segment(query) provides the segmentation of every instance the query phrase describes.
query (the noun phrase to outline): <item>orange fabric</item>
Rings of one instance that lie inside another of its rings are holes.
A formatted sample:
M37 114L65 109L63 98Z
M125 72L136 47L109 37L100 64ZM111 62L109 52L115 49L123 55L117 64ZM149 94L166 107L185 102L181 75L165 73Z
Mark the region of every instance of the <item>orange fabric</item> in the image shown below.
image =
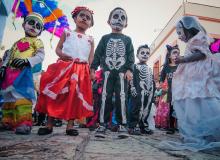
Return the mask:
M48 23L49 22L54 21L63 16L62 10L58 9L54 9L56 10L53 10L53 14L51 14L51 15L44 18L44 23Z
M85 103L80 99L76 89L78 85L80 93L83 95L84 100L92 107L92 89L91 84L88 64L74 63L72 67L62 76L60 80L55 83L50 89L51 90L58 95L55 100L49 97L49 96L44 94L43 92L48 83L51 83L54 79L60 75L61 71L68 67L72 62L57 61L58 62L49 66L46 72L42 75L40 83L40 93L38 101L36 108L38 112L45 113L52 117L68 120L76 119L80 119L84 117L89 117L93 115L93 111L86 109ZM66 87L70 90L66 93L61 93L62 89ZM71 77L74 73L78 76L78 82Z
M32 11L32 0L25 0L24 2L27 9L30 14Z

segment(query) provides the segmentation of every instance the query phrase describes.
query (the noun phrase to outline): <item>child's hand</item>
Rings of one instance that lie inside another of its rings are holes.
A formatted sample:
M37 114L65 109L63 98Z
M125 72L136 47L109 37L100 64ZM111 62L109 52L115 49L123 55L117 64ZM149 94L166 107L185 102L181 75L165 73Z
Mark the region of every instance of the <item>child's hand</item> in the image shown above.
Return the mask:
M132 72L129 70L127 70L125 74L125 79L129 80L128 81L132 80L132 76L133 76Z
M30 64L28 60L26 59L15 58L12 62L11 65L13 67L21 69L25 67L30 66Z
M96 79L95 74L95 70L93 69L91 69L90 75L90 79L93 80L95 80Z
M59 56L61 60L66 61L72 61L74 59L72 57L65 54L66 53L61 53L57 56Z

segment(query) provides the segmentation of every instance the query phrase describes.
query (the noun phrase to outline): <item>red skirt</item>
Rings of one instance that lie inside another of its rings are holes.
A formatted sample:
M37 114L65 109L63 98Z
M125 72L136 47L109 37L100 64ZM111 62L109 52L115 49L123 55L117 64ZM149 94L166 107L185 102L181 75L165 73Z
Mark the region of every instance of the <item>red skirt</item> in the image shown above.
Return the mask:
M79 119L92 116L93 114L93 108L92 103L93 105L92 94L92 87L90 77L89 67L87 63L76 62L66 62L61 60L56 63L50 65L45 73L43 73L41 78L40 85L40 93L36 107L36 110L41 113L45 113L52 117L58 118L66 120Z

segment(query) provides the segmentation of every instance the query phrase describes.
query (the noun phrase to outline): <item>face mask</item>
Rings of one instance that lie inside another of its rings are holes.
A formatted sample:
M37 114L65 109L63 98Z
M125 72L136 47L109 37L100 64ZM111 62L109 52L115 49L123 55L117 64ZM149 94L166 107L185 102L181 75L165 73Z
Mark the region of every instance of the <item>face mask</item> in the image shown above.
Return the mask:
M150 50L147 48L141 48L138 53L137 55L137 59L138 58L140 62L147 62L148 59L150 55Z
M116 30L121 31L122 29L126 27L127 23L127 16L125 12L126 11L124 11L120 9L116 9L112 14L112 15L109 21L111 28L115 29Z

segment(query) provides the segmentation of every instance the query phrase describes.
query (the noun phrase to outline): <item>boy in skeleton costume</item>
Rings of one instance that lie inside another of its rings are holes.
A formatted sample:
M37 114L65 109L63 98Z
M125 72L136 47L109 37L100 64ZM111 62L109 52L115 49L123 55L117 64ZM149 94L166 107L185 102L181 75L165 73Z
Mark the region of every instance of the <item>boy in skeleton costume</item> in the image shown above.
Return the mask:
M154 126L153 113L151 113L152 103L154 95L154 84L152 70L148 66L146 63L150 54L150 50L148 46L149 45L143 45L138 48L137 53L137 58L139 59L139 63L135 64L133 74L133 78L131 82L130 80L130 87L132 104L133 104L131 109L129 125L129 134L138 135L142 134L140 133L147 134L152 134L154 129L155 129Z
M127 86L127 80L131 80L132 76L132 72L134 63L134 54L133 45L131 39L127 35L122 34L122 30L127 26L127 15L124 9L120 8L116 8L112 10L109 16L108 23L111 27L112 33L103 36L98 45L96 49L93 62L91 66L91 77L94 78L95 76L95 71L99 65L102 67L104 72L104 82L102 94L102 100L100 112L100 126L97 131L98 132L105 133L106 125L110 118L110 113L112 110L112 101L113 91L116 95L116 118L119 124L118 131L126 131L125 126L127 122L126 115L126 108Z
M25 32L25 36L13 44L12 48L8 52L6 57L4 63L0 69L1 93L4 99L3 112L3 125L5 129L9 129L14 130L16 134L30 134L32 125L32 103L36 100L34 90L34 85L33 80L32 69L43 61L44 57L44 46L42 41L38 37L44 29L44 22L43 17L39 14L33 12L26 16L22 25Z

